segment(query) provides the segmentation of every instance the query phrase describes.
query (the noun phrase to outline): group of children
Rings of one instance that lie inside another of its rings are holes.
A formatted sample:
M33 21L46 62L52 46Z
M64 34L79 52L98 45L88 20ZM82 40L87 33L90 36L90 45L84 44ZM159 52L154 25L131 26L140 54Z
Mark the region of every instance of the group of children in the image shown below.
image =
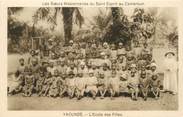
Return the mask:
M98 45L94 43L86 46L76 44L72 41L70 41L70 45L66 47L59 48L54 44L52 40L48 40L47 48L42 51L31 50L29 59L19 58L19 65L16 72L11 77L11 82L9 82L8 90L8 94L12 95L18 93L22 93L24 97L31 96L35 94L39 96L58 97L68 96L70 99L75 97L79 100L86 96L92 97L94 100L98 95L102 99L107 96L110 96L112 100L117 96L124 92L125 92L131 95L132 100L137 100L138 96L142 96L145 101L150 94L156 98L154 99L158 99L160 95L160 85L161 85L159 76L157 72L157 66L153 58L152 53L152 49L148 48L146 42L138 53L128 47L126 49L121 42L116 45L114 44L109 45L109 44L105 42L101 45Z

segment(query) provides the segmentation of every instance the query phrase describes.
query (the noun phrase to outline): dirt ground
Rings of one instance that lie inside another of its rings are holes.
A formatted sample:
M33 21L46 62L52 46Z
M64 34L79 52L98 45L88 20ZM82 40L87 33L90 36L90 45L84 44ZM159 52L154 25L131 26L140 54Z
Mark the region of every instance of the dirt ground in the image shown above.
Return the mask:
M155 100L154 98L148 98L146 102L140 97L139 96L138 101L132 101L130 97L126 96L128 97L123 96L114 98L114 100L112 100L108 97L101 99L98 96L95 101L92 98L86 97L80 100L75 99L77 98L69 99L68 97L60 98L37 97L38 96L28 97L23 97L19 95L13 96L8 96L8 110L117 110L115 111L122 110L137 110L135 111L142 110L177 110L178 108L178 97L177 95L173 95L166 93L162 93L162 94L159 100Z

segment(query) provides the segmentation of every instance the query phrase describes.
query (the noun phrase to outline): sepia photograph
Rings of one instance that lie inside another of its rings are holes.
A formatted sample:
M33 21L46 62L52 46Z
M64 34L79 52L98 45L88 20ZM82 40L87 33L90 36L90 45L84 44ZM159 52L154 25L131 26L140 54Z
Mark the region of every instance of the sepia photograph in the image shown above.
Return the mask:
M179 109L178 90L178 63L179 59L178 42L179 37L178 32L178 11L176 7L7 7L7 48L8 52L7 57L8 64L7 75L7 106L9 111L40 110L77 110L82 111L86 110L99 111L107 110L112 111L169 111L176 111Z

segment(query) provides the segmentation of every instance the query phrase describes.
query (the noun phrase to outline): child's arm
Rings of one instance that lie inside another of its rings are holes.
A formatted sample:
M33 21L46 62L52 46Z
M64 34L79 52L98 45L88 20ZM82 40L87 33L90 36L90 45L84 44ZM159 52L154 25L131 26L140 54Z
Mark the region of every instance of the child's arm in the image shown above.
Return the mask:
M36 80L35 81L35 76L32 76L32 80L33 78L32 83L34 84Z
M161 83L160 85L160 80L158 80L157 83L157 87L160 88L160 87Z
M133 85L130 83L128 83L128 87L133 88Z
M67 87L65 85L63 89L60 93L62 95L67 91Z
M27 83L27 77L25 75L25 86Z

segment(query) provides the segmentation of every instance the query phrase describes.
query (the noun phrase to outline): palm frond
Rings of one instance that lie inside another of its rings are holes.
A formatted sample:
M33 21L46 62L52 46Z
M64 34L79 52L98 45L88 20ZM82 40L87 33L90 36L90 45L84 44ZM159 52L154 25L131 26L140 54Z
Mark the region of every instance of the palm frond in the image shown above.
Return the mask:
M75 23L79 25L81 27L84 22L84 18L81 13L79 9L80 8L74 8L75 16Z
M33 20L35 24L36 23L40 20L44 20L49 19L50 15L50 8L44 7L42 7L38 9L33 16Z
M8 14L9 16L14 14L22 10L24 8L22 7L8 7Z
M94 19L95 23L95 27L97 27L101 30L104 30L107 26L108 28L108 26L112 19L112 15L111 14L107 14L107 15L103 12L100 10L99 11L99 15L95 16Z

